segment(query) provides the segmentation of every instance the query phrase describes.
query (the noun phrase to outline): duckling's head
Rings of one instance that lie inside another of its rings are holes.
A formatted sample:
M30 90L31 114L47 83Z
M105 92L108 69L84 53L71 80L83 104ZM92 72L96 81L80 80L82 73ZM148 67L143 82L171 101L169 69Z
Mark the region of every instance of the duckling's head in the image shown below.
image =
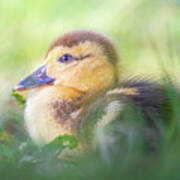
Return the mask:
M45 58L43 65L34 72L20 82L15 88L15 90L22 90L32 88L43 87L51 85L60 86L70 87L84 92L91 91L96 91L107 88L113 84L118 81L118 56L114 47L111 42L101 35L93 32L87 31L76 31L64 35L56 40L50 47Z

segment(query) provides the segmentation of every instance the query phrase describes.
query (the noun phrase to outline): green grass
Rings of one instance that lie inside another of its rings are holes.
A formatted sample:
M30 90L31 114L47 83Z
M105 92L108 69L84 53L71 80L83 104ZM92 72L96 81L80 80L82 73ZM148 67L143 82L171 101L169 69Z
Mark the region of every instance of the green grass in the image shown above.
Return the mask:
M119 135L119 143L116 150L108 149L108 143L106 146L106 133L109 134L109 129L97 131L97 140L99 143L99 148L98 152L88 154L86 157L75 160L57 160L57 155L67 148L76 146L77 140L72 137L64 136L48 145L41 147L36 146L30 139L24 127L23 108L19 106L11 94L13 86L18 81L35 68L42 62L49 45L55 38L64 33L76 29L90 29L107 35L115 44L120 55L123 68L120 69L122 76L137 75L158 79L168 72L168 76L179 79L180 71L179 61L180 59L180 0L136 0L132 1L128 0L92 0L88 1L80 0L75 1L69 0L53 0L49 1L39 0L29 0L25 1L21 0L14 0L12 1L0 0L0 32L1 36L0 41L0 103L0 179L109 179L179 179L180 141L179 131L180 131L179 105L178 96L171 86L166 84L171 101L171 106L173 110L172 122L167 128L162 124L158 124L161 131L162 139L158 153L145 153L144 148L142 131L144 124L134 124L130 121L134 113L127 117L127 123L123 124L122 132ZM138 127L136 136L129 129L129 124L134 127ZM67 147L62 143L67 140L70 144ZM19 96L14 94L23 103L25 100ZM117 154L116 158L112 157L111 154Z

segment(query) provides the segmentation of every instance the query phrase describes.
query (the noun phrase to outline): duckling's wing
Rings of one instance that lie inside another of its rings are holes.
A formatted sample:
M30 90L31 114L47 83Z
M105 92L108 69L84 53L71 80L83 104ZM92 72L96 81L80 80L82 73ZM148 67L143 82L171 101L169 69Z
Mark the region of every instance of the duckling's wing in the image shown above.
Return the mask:
M161 111L162 106L167 99L167 95L165 87L155 82L143 80L135 79L131 79L121 82L120 89L124 89L123 93L121 94L124 95L126 98L128 106L129 105L136 107L141 113L144 119L148 121L146 122L150 125L153 125L157 119L158 119L162 116Z
M161 128L159 128L164 126L163 122L168 122L171 117L170 115L172 112L169 101L166 87L159 84L155 82L143 80L135 79L129 79L121 82L115 87L107 91L98 97L94 103L93 102L89 111L86 115L86 122L92 122L92 126L86 126L91 128L95 123L96 132L103 127L107 133L107 129L111 129L110 136L105 136L110 143L109 139L111 139L114 143L115 134L119 134L122 139L122 135L127 137L129 139L130 136L134 138L138 137L137 141L141 140L146 141L149 149L153 149L158 146L161 134Z

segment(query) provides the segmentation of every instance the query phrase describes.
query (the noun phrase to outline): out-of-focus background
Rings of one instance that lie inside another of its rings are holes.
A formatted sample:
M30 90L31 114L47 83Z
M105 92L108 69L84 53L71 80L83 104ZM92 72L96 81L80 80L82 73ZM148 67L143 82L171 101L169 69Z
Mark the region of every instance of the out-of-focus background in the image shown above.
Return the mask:
M122 69L120 69L122 76L137 75L154 79L159 79L162 75L162 71L165 67L171 75L178 79L179 75L180 47L180 0L91 0L87 1L81 0L53 0L49 1L41 0L11 0L1 0L0 3L0 90L0 122L8 121L6 128L12 133L23 139L22 135L25 131L22 127L23 121L23 111L16 103L11 94L12 89L15 84L26 75L33 71L42 61L50 44L59 36L70 31L80 29L86 29L96 31L109 37L114 43L119 53L121 60Z
M180 47L179 43L180 37L180 0L174 0L92 0L88 1L78 0L74 1L70 0L53 0L49 1L39 0L29 0L25 1L21 0L12 0L14 1L0 0L0 7L0 84L1 82L0 91L1 95L0 98L1 104L7 100L10 92L14 84L20 79L33 70L37 65L41 63L46 53L46 51L51 42L64 33L78 29L87 29L96 31L106 35L114 42L121 57L122 64L124 65L123 69L123 73L132 74L147 74L151 76L160 76L159 65L157 61L163 61L172 65L167 67L174 66L173 60L177 61L180 51ZM151 44L156 44L157 48Z

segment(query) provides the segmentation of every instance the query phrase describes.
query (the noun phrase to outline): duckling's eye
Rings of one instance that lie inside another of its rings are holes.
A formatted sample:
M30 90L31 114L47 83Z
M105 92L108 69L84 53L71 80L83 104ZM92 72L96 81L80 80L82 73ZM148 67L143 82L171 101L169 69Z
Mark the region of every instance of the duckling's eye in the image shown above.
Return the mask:
M65 63L72 60L73 59L72 55L66 54L65 54L59 58L58 61L64 63Z

